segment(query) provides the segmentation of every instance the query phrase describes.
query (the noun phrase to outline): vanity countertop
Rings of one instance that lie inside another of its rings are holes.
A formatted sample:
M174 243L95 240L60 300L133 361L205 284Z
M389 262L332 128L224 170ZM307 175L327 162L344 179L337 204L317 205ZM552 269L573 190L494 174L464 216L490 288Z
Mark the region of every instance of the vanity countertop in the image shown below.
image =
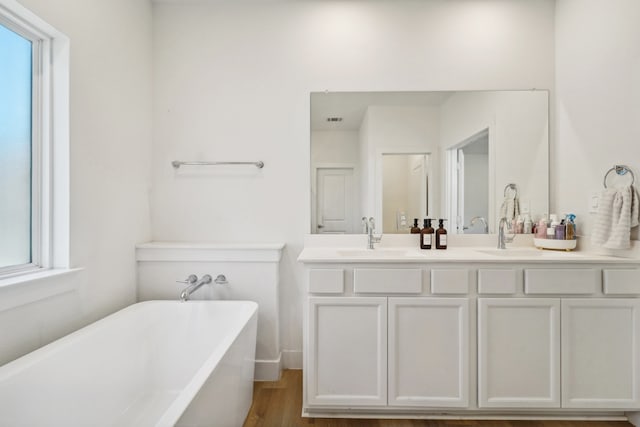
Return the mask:
M524 263L567 263L576 264L597 263L620 264L640 264L640 259L633 256L619 256L600 254L588 251L559 251L536 249L530 240L521 239L520 243L501 250L488 244L488 240L470 239L457 241L460 245L451 245L445 250L421 250L415 245L407 245L407 237L396 239L384 245L377 245L375 249L366 249L366 241L357 241L352 237L333 240L321 240L314 238L307 240L305 247L299 256L298 261L304 263L453 263L458 262L491 263L513 262Z
M640 260L632 258L625 258L581 252L565 252L518 247L503 250L490 247L469 247L451 248L444 250L422 250L410 247L393 247L377 248L372 250L352 247L339 247L333 248L324 247L320 248L305 248L297 259L304 263L379 263L383 262L394 263L422 263L469 262L486 263L509 262L544 263L601 263L638 264Z

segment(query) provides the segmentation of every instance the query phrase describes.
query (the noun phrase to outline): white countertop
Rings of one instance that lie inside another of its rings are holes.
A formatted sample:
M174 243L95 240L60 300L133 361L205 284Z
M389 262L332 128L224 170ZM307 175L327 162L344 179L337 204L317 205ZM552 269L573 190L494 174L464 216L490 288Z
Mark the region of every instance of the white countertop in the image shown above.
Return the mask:
M366 249L366 236L356 235L325 239L314 236L307 237L304 248L297 260L303 263L453 263L457 262L470 263L569 263L573 264L592 263L640 264L639 257L606 255L585 251L564 251L544 250L535 248L529 236L518 236L520 240L502 250L495 247L491 236L465 238L461 235L449 240L449 247L445 250L421 250L417 245L408 245L418 238L409 235L384 236L387 240L386 245L378 245L372 250Z

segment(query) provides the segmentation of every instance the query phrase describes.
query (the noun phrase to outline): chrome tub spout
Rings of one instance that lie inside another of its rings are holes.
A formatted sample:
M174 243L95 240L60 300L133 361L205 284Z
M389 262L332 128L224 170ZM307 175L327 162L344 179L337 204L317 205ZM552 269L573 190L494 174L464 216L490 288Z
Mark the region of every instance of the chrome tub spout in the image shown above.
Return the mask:
M180 300L184 302L188 300L191 294L196 291L201 287L206 284L210 284L212 282L212 278L209 274L205 274L201 279L189 284L180 294Z

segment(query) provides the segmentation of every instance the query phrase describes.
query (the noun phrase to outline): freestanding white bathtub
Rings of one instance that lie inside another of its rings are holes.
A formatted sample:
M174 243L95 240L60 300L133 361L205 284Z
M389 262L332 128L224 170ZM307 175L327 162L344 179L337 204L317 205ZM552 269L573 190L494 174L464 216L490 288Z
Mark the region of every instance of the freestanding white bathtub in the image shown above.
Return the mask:
M195 426L238 427L242 425L250 407L252 399L257 313L257 303L242 301L148 301L130 306L8 364L0 367L0 426L24 427L170 426Z

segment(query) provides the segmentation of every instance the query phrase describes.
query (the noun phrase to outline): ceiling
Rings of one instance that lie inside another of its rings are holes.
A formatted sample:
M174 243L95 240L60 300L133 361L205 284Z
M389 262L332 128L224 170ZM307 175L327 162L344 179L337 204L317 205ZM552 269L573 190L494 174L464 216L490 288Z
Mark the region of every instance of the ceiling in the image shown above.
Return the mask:
M368 106L438 107L454 92L439 91L441 92L316 92L311 94L311 130L315 131L326 130L354 131L359 129ZM342 122L328 122L327 117L342 117Z

